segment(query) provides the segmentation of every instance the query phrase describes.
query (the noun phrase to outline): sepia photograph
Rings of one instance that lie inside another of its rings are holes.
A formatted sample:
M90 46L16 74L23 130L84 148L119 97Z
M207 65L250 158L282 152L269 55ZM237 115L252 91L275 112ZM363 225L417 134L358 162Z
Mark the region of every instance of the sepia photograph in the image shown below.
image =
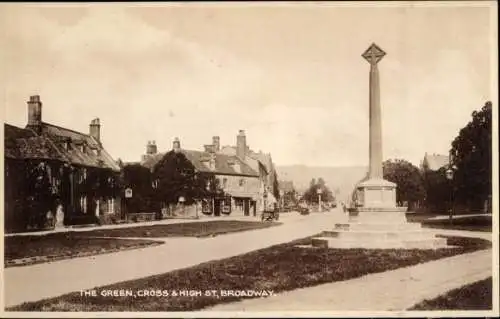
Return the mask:
M196 318L219 317L499 317L498 138L498 10L496 1L331 1L179 2L0 3L0 116L2 120L0 218L2 224L0 313L2 317L171 317Z

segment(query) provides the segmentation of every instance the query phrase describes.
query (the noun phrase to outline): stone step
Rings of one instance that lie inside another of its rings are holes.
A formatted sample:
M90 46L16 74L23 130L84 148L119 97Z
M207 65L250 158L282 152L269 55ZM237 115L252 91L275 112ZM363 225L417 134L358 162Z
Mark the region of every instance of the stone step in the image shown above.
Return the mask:
M418 230L391 231L386 231L380 230L376 231L360 230L346 230L348 231L341 230L325 231L322 233L322 237L338 238L350 240L351 239L358 239L375 240L373 241L390 239L397 240L408 240L426 238L430 237L428 231Z
M323 248L332 248L351 249L355 248L372 249L434 249L448 247L446 238L440 238L430 237L417 240L399 240L389 239L373 241L374 240L358 239L345 239L326 237L318 237L312 239L312 247Z
M349 222L356 223L384 223L388 224L397 223L405 223L407 222L405 213L397 212L392 212L382 211L380 212L368 212L354 213L350 213L348 217Z
M384 231L389 231L418 230L422 228L420 223L336 223L334 230L363 230Z

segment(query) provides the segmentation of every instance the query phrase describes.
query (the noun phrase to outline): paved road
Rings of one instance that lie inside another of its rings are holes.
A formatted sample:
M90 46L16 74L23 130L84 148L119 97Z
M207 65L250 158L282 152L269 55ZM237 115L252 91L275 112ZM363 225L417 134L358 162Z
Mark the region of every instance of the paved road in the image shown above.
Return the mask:
M492 276L492 261L493 251L489 249L456 256L376 274L372 274L346 281L330 283L283 293L273 297L262 299L249 299L238 302L219 305L205 310L209 311L230 311L237 312L244 311L248 312L265 311L373 311L403 311L425 299L432 299L451 290ZM435 230L435 234L443 234L483 238L491 240L491 233Z
M4 303L7 307L30 301L35 301L68 293L119 282L167 272L195 265L207 261L225 258L315 234L334 224L342 214L336 211L334 212L302 216L296 213L282 214L280 218L284 225L269 228L200 239L196 238L165 238L165 244L158 246L90 257L79 258L29 266L8 268L4 270L4 288L5 294Z

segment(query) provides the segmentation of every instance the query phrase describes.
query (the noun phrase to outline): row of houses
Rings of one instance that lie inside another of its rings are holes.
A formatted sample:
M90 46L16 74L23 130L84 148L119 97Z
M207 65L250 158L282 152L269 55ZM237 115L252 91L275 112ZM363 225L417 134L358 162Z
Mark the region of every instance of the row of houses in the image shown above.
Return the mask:
M180 153L190 162L197 172L215 177L224 195L217 198L204 199L200 208L192 206L192 210L201 210L204 214L218 216L231 214L235 215L256 216L258 212L277 203L278 186L275 166L269 153L255 152L249 147L244 130L240 130L236 137L236 144L232 146L220 146L220 136L212 136L212 143L204 145L201 150L192 150L183 148L179 137L173 140L171 149L159 153L155 141L149 141L146 146L146 152L142 156L140 162L124 163L124 166L138 164L153 171L161 164L161 159L169 152Z
M124 219L124 193L118 184L123 165L119 165L106 150L101 141L101 124L98 118L91 120L88 133L79 132L42 121L42 102L39 95L30 96L28 103L28 124L23 128L4 123L5 195L5 231L16 231L40 227L41 221L54 220L54 224L83 224L97 221L103 223ZM270 154L253 151L247 143L245 132L241 129L236 136L236 144L232 146L220 146L220 137L214 136L211 143L206 145L200 150L189 150L182 148L180 139L175 137L171 149L159 153L155 141L148 142L139 164L151 170L157 166L168 151L180 152L190 161L197 171L214 176L222 187L226 196L214 199L202 206L206 213L211 213L216 216L223 214L255 215L267 205L275 203L278 190L276 170ZM38 216L33 219L33 210L38 211Z

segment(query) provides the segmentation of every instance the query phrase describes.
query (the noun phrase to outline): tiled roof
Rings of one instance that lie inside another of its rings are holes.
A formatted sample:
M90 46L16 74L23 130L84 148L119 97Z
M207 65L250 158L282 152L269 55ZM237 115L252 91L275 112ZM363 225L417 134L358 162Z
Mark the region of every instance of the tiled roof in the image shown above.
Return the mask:
M102 144L97 141L90 135L71 130L47 123L43 123L42 129L43 135L51 139L57 147L71 163L85 166L109 168L119 172L120 167L103 147ZM66 143L69 143L68 147L66 147Z
M268 173L272 171L272 167L270 166L269 159L264 153L257 153L251 150L248 150L248 156L245 157L245 162L251 166L254 170L258 170L259 166L261 167ZM232 146L224 146L220 151L224 154L236 156L236 147Z
M192 150L180 150L199 172L208 172L217 174L230 175L259 176L259 174L248 165L240 159L238 157L219 153L214 154L215 156L215 166L212 171L209 166L204 164L204 162L208 162L211 158L211 154L207 152ZM152 169L163 157L167 153L158 153L150 156L141 163L146 167ZM238 172L237 166L239 166L239 170ZM231 163L235 164L237 165L231 165Z
M4 155L6 158L17 159L50 159L63 161L67 160L56 148L52 142L45 137L41 136L37 136L34 132L28 129L24 129L7 124L4 124L4 130L5 134L4 139Z
M434 170L438 170L443 167L448 165L449 163L449 157L446 155L434 154L430 155L426 154L424 158L423 165L427 167L427 169Z

